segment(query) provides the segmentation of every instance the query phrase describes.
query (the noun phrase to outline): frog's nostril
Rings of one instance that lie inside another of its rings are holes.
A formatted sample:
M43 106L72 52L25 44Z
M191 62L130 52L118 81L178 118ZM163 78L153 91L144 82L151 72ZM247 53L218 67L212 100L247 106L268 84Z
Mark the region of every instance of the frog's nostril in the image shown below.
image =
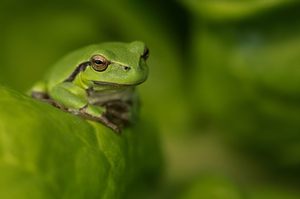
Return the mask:
M126 71L128 71L132 68L128 66L127 66L123 66L123 69Z

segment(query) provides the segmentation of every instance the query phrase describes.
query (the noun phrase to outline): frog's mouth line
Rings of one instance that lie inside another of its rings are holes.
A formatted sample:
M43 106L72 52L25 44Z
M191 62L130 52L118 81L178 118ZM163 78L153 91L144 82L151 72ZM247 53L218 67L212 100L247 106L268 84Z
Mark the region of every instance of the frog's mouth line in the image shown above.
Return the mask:
M136 86L144 82L145 80L132 84L121 84L110 82L97 81L93 81L93 82L95 85L104 86L119 87L127 87Z

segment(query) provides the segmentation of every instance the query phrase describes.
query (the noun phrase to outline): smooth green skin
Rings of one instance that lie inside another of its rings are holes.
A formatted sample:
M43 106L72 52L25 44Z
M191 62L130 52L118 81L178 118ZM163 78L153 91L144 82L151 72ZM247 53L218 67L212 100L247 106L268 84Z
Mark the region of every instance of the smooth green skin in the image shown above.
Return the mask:
M94 105L89 102L89 98L86 89L91 89L91 88L99 93L121 91L135 86L145 81L148 74L148 68L144 59L141 58L145 49L145 44L139 41L135 41L130 43L113 42L107 43L103 43L96 45L91 45L73 52L66 56L57 63L55 65L45 80L36 84L32 90L34 92L41 92L46 93L57 102L73 112L78 111L84 107L86 113L94 117L100 117L106 111L104 107ZM111 62L111 63L105 71L100 72L93 69L92 66L88 66L85 70L80 72L72 82L64 82L80 64L89 61L93 55L101 55ZM95 84L94 81L105 83L102 85ZM130 70L125 70L124 68L130 66ZM133 100L135 99L132 95Z

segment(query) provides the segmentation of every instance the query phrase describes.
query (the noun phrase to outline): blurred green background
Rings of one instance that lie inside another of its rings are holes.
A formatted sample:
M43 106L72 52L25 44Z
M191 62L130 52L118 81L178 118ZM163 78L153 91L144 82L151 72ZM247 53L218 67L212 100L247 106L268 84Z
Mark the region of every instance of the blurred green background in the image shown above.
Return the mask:
M150 73L148 81L138 88L142 99L141 116L156 125L160 132L161 143L165 164L161 182L149 192L137 193L137 198L226 198L231 199L240 198L263 199L274 198L300 198L299 188L300 184L300 26L299 0L203 0L153 1L129 0L125 1L117 0L104 1L88 0L59 1L14 0L0 2L0 70L0 84L25 93L32 84L43 77L55 61L68 52L89 44L107 41L124 41L143 40L150 49L149 67Z

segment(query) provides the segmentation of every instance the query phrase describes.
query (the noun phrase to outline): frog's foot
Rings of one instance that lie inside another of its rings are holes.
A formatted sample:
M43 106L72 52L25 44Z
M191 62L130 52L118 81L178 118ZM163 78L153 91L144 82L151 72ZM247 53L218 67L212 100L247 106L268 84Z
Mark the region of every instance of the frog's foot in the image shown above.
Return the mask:
M130 111L130 104L126 102L118 100L113 100L115 101L110 101L105 103L104 106L105 106L107 111L106 112L107 117L113 119L120 120L123 124L124 125L131 122Z
M99 121L113 130L117 133L120 134L123 128L122 126L116 124L111 121L105 116L101 116L97 121Z
M113 118L118 118L118 119L123 121L125 123L130 123L130 114L127 112L119 112L118 110L114 109L108 109L106 115L108 116L106 117Z
M97 113L96 109L92 109L96 107L93 107L91 110L91 107L87 105L80 109L74 112L75 111L70 111L73 112L75 114L87 119L90 120L94 121L99 122L110 128L117 133L121 133L123 126L122 126L117 123L116 123L109 118L107 117L105 113L100 114L99 112Z
M50 104L57 108L61 109L62 110L84 118L90 120L94 121L99 122L110 128L117 133L121 133L122 128L124 127L124 122L122 122L126 120L127 116L122 116L117 112L111 109L110 111L105 111L105 109L101 107L97 106L93 106L87 105L82 108L78 109L74 109L68 108L57 102L50 97L47 93L41 92L36 92L36 91L31 93L32 97L39 100ZM121 119L116 119L116 118L120 118Z

